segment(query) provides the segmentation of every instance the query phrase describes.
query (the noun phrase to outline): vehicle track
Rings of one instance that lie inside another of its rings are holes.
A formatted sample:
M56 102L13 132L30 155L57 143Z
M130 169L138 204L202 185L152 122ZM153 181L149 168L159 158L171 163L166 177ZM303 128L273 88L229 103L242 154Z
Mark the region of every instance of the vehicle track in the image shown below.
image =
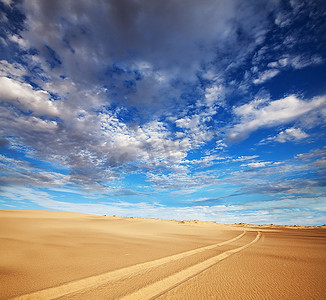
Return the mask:
M204 271L219 262L234 254L243 250L247 248L258 241L261 237L261 233L257 232L256 238L249 243L237 248L230 250L224 252L204 261L190 267L172 275L165 278L152 284L148 285L141 289L124 297L120 298L122 300L141 300L154 299L160 296L200 273Z
M160 266L166 264L183 259L190 256L222 246L230 244L242 238L247 233L244 230L241 234L234 238L220 243L207 246L184 252L148 262L109 272L99 275L89 277L79 280L71 282L55 287L42 290L14 298L13 299L19 300L32 299L54 299L70 295L70 294L81 293L86 290L95 289L98 287L113 281L117 281L126 278L139 274ZM136 293L141 292L141 295L145 291L146 294L151 285L142 288L137 292L130 294L131 297L137 297ZM230 253L225 257L223 259L230 255L233 250L229 250L212 258L219 257L225 253ZM207 261L211 261L211 258L201 263L197 264L193 267L200 265ZM166 280L175 275L172 275L162 280ZM177 274L182 273L183 271L175 273ZM164 281L165 285L169 281ZM243 246L235 249L244 248ZM133 300L138 298L129 298ZM187 270L192 268L192 267L185 269ZM144 299L142 295L140 299ZM246 245L245 246L249 246L250 243Z

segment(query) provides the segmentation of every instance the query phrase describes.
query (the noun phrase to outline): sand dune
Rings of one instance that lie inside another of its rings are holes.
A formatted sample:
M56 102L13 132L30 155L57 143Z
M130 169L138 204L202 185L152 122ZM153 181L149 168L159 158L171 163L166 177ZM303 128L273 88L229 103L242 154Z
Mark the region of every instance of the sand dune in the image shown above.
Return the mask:
M227 225L206 222L192 221L179 222L149 219L99 216L74 213L46 211L0 210L0 299L7 299L198 299L326 299L326 230L322 228L284 227L275 225L253 226L247 224Z

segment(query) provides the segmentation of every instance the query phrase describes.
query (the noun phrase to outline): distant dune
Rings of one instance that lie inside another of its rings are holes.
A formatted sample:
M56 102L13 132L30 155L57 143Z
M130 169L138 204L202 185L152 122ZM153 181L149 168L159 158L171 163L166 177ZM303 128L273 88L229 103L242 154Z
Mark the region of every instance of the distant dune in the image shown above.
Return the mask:
M245 224L225 225L212 222L188 221L170 221L151 219L99 216L76 213L49 211L11 210L0 210L0 298L31 299L199 299L326 299L326 227L281 226L272 224L259 226Z

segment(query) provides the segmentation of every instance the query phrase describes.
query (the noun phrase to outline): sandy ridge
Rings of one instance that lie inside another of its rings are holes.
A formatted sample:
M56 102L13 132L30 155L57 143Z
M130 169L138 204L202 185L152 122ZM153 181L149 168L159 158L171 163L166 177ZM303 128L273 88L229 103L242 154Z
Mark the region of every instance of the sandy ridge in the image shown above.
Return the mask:
M124 277L130 276L143 271L147 269L152 268L195 254L220 246L228 244L233 242L239 239L245 235L246 231L245 229L241 234L229 240L219 243L199 248L163 258L140 264L139 264L102 274L67 283L59 286L38 291L13 298L13 300L42 299L53 299L57 298L73 293L78 292L99 286L108 282L109 281L118 280ZM234 250L230 250L229 252Z
M232 255L245 249L257 242L261 238L261 233L257 232L255 239L247 244L237 248L230 250L224 252L218 255L190 267L161 280L147 286L143 288L120 299L125 300L138 300L152 299L157 297L172 289L177 286L201 272Z

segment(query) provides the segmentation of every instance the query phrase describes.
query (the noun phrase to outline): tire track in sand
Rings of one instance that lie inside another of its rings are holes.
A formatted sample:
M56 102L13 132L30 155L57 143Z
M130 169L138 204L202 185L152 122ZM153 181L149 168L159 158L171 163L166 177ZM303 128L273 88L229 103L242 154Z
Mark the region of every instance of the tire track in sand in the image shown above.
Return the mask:
M34 292L13 298L11 300L51 299L55 299L69 294L86 290L100 286L110 281L115 281L152 268L171 262L217 247L225 245L233 242L239 239L245 235L246 231L244 230L241 234L229 240L219 243L191 250L170 256L155 260L135 265L128 267L105 273L98 275L92 276L82 279L71 282L58 286Z
M257 242L261 238L261 233L257 231L257 235L254 240L247 244L243 246L230 250L224 252L200 263L194 265L190 267L156 282L145 287L139 290L119 299L123 300L142 300L153 299L160 296L168 291L172 289L214 265L230 256L247 248Z

